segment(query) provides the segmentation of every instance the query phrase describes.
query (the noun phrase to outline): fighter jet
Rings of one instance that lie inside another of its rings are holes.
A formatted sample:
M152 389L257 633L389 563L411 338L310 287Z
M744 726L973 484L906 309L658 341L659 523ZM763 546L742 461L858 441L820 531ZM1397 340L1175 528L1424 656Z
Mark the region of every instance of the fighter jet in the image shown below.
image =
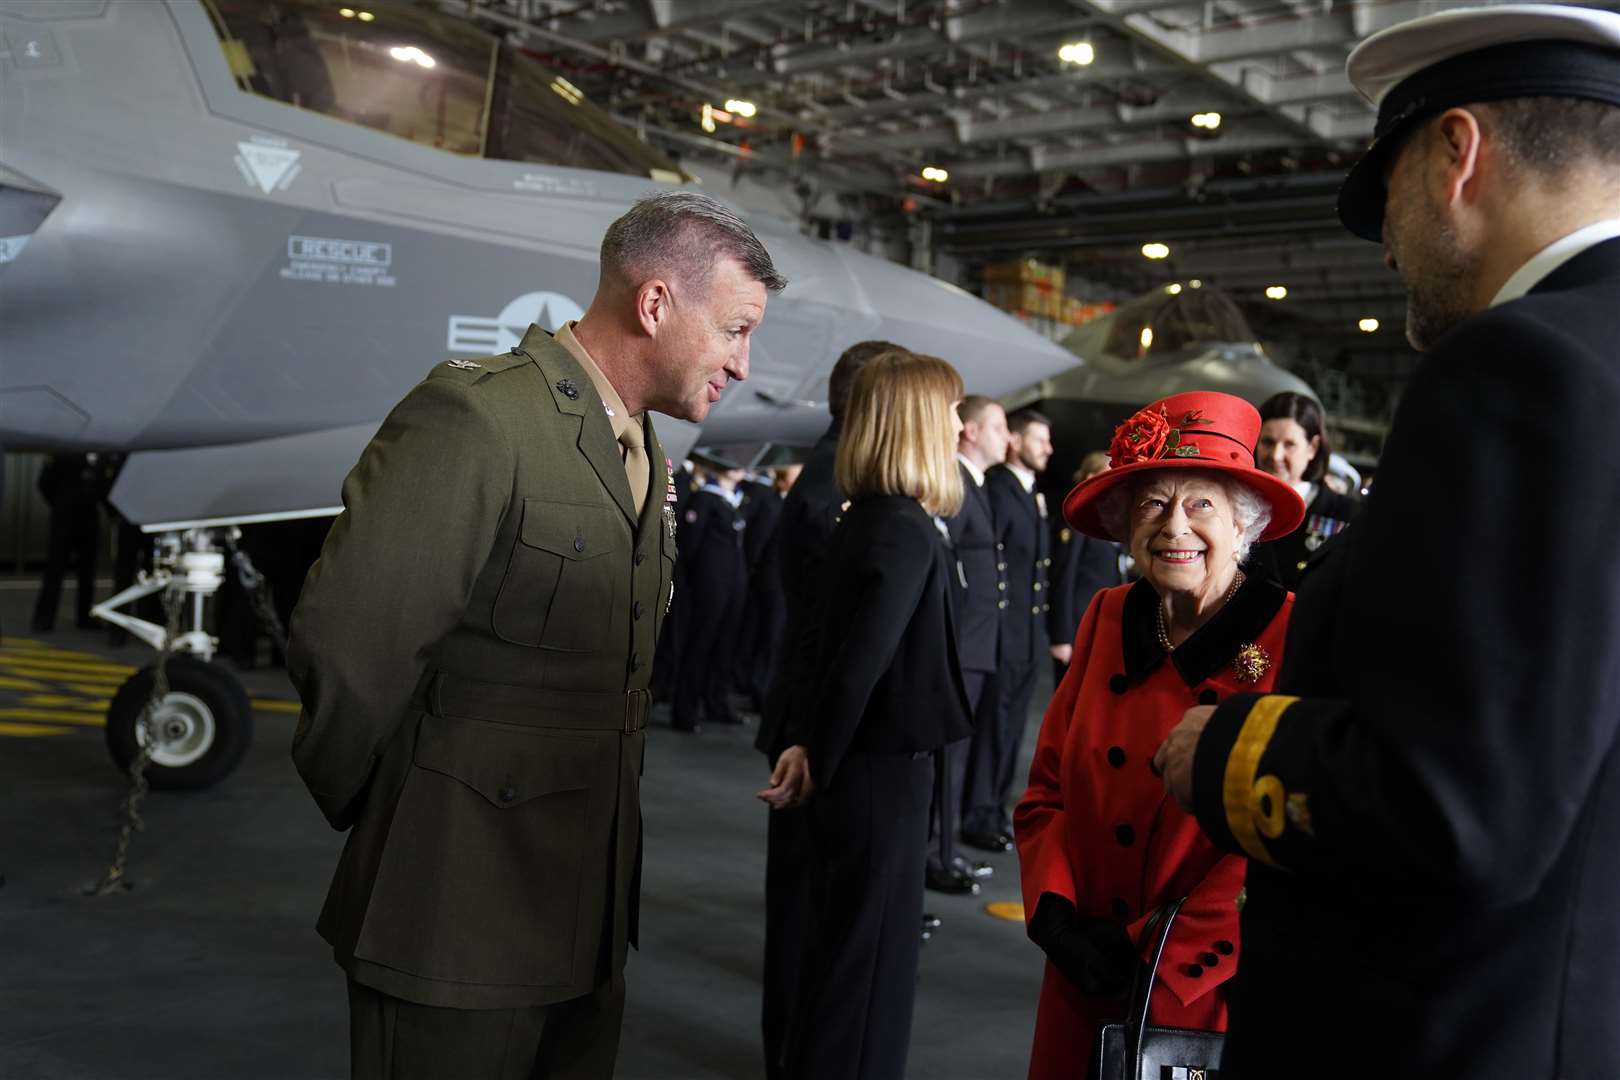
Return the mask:
M186 649L205 662L213 655L199 600L219 584L230 528L243 523L335 514L342 478L389 408L436 363L507 350L533 321L550 331L579 314L594 288L602 231L637 198L692 178L528 54L433 6L333 0L0 0L0 445L10 449L118 451L131 455L111 497L124 516L163 537L160 573L96 610L156 646L169 635L122 610L144 589L187 596ZM752 220L789 282L753 340L751 379L726 393L702 431L661 421L665 447L679 455L695 443L810 443L827 424L823 391L830 364L849 343L879 337L955 361L973 391L999 395L1073 365L1074 356L956 287L841 246L805 239L791 221ZM185 690L209 707L158 716L152 783L203 787L226 774L244 746L239 687L188 675ZM109 742L120 759L148 738L135 692L109 718Z

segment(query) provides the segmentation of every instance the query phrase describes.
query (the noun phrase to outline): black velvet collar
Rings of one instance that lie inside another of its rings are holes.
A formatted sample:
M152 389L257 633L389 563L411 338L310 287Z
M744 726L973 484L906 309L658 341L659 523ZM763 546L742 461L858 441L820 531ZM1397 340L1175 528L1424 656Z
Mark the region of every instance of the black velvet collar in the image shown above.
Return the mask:
M1281 586L1251 574L1228 604L1169 655L1184 682L1191 687L1203 682L1233 660L1242 646L1258 640L1286 599L1286 592ZM1134 687L1149 677L1166 657L1157 637L1157 609L1161 598L1146 579L1139 579L1127 595L1122 615L1122 645L1127 685Z

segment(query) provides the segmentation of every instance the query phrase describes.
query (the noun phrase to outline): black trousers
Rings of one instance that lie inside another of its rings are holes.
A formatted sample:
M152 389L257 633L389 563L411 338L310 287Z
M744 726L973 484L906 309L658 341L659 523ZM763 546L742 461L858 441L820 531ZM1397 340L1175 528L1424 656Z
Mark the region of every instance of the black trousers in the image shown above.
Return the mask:
M997 698L994 710L985 710L985 721L975 730L969 754L962 826L963 831L1012 834L1012 820L1008 804L1016 776L1018 754L1036 681L1038 666L1038 661L1016 664L1004 664L997 676Z
M956 854L955 845L971 743L971 738L949 744L938 751L936 783L929 816L929 830L927 840L927 868L935 871L950 867ZM963 679L972 716L978 718L980 705L989 677L985 672L963 671Z
M95 516L72 518L65 514L53 513L50 518L49 537L46 563L32 618L33 630L48 631L54 628L60 603L63 580L70 563L76 569L75 624L81 628L91 625L90 609L93 604L99 526Z
M808 805L812 851L810 896L813 927L803 958L803 971L789 1037L787 1074L795 1080L902 1080L908 1050L919 958L924 868L923 846L933 779L932 755L852 753L844 760L831 787L815 794Z
M742 590L717 587L689 599L692 605L681 625L687 639L680 646L672 705L672 722L675 727L689 729L697 725L701 717L713 723L729 722L732 717L728 696L732 681L732 652L744 599Z
M765 892L765 951L761 1021L767 1080L783 1080L787 1074L783 1057L801 975L802 959L809 927L809 871L811 854L808 813L802 806L769 811Z
M624 1006L624 982L621 974L586 996L544 1006L514 1009L458 1009L421 1005L395 998L349 979L352 1080L593 1080L612 1080Z

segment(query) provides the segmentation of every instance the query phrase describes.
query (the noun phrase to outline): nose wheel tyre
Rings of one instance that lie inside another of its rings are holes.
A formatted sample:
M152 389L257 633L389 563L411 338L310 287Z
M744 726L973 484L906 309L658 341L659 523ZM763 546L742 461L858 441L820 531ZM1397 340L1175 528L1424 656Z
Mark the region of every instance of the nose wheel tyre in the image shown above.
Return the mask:
M252 739L252 708L245 691L236 678L222 668L182 654L167 660L169 692L156 709L148 727L158 742L144 775L154 789L197 789L209 787L225 777L238 765ZM109 751L119 770L126 773L146 739L137 724L152 694L155 671L151 664L127 680L113 698L107 714L106 737Z

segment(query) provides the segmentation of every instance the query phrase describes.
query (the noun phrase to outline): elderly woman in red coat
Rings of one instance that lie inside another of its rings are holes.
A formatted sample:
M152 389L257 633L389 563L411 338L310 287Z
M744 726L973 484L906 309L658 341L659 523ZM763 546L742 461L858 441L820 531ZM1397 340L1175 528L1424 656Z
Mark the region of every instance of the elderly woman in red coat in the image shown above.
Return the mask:
M1029 936L1047 955L1029 1077L1033 1080L1070 1080L1087 1075L1102 1025L1122 1018L1148 918L1170 900L1187 897L1165 951L1151 998L1151 1024L1223 1031L1227 1019L1223 985L1235 972L1239 943L1236 899L1243 884L1244 862L1211 846L1192 819L1167 797L1151 766L1155 751L1186 710L1246 690L1267 691L1280 667L1292 595L1239 569L1251 543L1291 533L1303 517L1304 505L1289 485L1255 469L1253 451L1261 423L1254 407L1230 394L1179 394L1153 403L1118 427L1110 451L1111 469L1077 485L1063 503L1066 521L1086 535L1127 543L1143 578L1096 594L1077 629L1072 663L1045 714L1026 792L1016 809L1015 828Z

